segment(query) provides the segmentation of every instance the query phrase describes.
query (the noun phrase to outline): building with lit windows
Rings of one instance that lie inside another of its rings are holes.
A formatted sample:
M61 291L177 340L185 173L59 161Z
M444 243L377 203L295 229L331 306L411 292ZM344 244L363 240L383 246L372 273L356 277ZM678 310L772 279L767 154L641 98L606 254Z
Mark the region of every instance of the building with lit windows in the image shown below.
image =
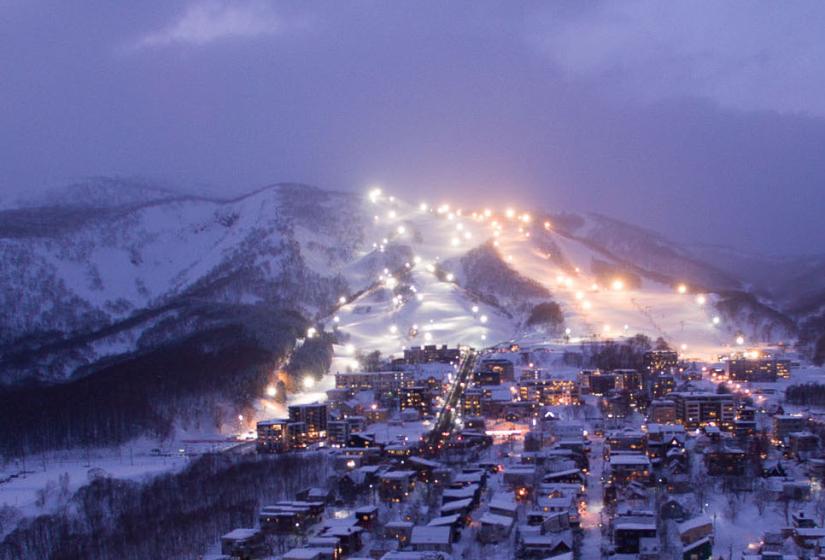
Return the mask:
M422 415L426 414L430 411L431 403L431 395L428 388L424 386L403 387L400 392L400 410L411 409L418 410Z
M312 404L292 405L288 407L289 418L291 422L299 422L304 424L306 428L305 434L307 443L313 443L326 438L327 434L327 424L328 420L327 405L323 403L310 403Z
M298 449L304 446L303 438L304 440L305 425L300 422L293 422L288 419L271 419L258 422L256 426L257 430L257 435L256 448L258 452L265 453L282 453L294 449Z
M663 373L670 373L673 369L678 367L678 356L677 352L671 351L660 351L651 351L644 354L643 359L643 370L648 373L652 374Z
M396 394L401 388L411 386L415 383L413 372L401 371L377 371L375 372L340 372L335 374L336 388L341 389L347 389L355 392L360 391L374 391L384 394L391 393Z
M730 357L726 364L726 372L729 379L739 381L762 382L774 382L779 378L788 378L790 375L790 360L771 358L773 357L751 358L741 355L735 355Z
M438 362L447 363L458 363L461 354L459 348L450 348L445 345L440 346L432 345L427 345L423 346L414 346L404 350L404 362L409 364Z
M579 395L578 384L572 380L554 379L533 381L532 380L522 381L518 384L518 397L520 401L535 402L544 405L571 405L580 404Z
M500 383L509 381L513 381L515 377L514 366L510 360L498 359L489 359L482 362L479 367L479 372L488 372L496 375Z
M690 430L713 423L723 429L729 430L733 428L735 417L735 406L733 396L729 394L720 394L698 391L692 392L673 392L668 395L668 399L674 402L676 410L676 420Z

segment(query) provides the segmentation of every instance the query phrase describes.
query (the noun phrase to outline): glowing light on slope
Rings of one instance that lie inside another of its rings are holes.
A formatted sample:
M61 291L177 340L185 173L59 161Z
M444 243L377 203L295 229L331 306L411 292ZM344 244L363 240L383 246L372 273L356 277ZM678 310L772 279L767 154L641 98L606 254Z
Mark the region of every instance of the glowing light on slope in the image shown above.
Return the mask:
M744 336L740 335L736 337L736 344L742 346L740 345L744 345L745 341L745 340Z
M615 291L619 291L623 290L625 286L623 281L620 279L614 279L611 284L612 289Z
M700 295L696 297L696 303L699 305L704 305L706 302L706 298L704 295Z
M712 323L715 325L719 325L721 321L721 318L718 316L714 316L712 320Z
M686 294L687 292L687 286L684 284L679 284L677 287L677 292L680 294Z
M303 378L303 386L305 389L309 389L313 388L315 384L315 380L312 376L307 376Z
M277 390L275 386L273 385L269 385L266 389L266 393L268 397L273 398L277 395Z

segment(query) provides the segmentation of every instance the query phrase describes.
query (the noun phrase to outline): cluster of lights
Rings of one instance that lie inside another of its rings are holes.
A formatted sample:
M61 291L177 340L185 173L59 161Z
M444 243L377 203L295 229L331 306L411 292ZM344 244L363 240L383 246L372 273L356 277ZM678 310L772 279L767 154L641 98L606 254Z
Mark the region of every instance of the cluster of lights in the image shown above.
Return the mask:
M463 241L472 239L473 235L461 220L462 216L462 209L453 209L447 202L435 207L431 207L423 201L418 207L421 212L433 212L455 222L454 232L450 237L450 246L459 247ZM503 224L495 218L495 213L489 207L483 210L474 212L466 217L478 222L488 220L492 231L494 246L499 247L499 238L503 232ZM502 214L507 220L516 221L518 231L525 239L531 235L525 226L533 221L529 213L520 213L512 207L507 207ZM590 310L593 306L582 290L576 290L575 298L584 310ZM615 292L623 291L628 288L623 278L614 278L609 285L611 290ZM562 275L556 277L557 284L572 289L576 284L574 278ZM397 287L397 281L385 271L386 277L381 279L387 288ZM376 188L370 191L370 200L374 203L383 197L381 190ZM686 284L682 283L675 286L675 291L681 295L689 294L689 289ZM697 294L694 302L701 307L708 302L706 294ZM478 316L479 308L474 305L471 312L483 323L487 323L487 315ZM403 235L408 231L404 225L398 225L395 230L399 235ZM432 273L436 273L436 266L429 262L425 268ZM450 283L455 280L453 273L446 273L444 279ZM714 325L719 325L721 321L720 317L714 316L710 322ZM383 251L388 241L384 239L381 244L373 245ZM552 224L547 220L542 223L545 230L551 230ZM393 209L386 214L391 220L398 216ZM424 338L428 341L432 339L432 334L425 329ZM396 334L399 329L394 325L390 327L391 334ZM594 292L599 290L598 284L593 283L590 288ZM513 262L513 255L505 255L505 261ZM744 345L744 338L739 336L736 344ZM611 332L611 326L604 325L603 332ZM416 293L416 299L422 302L422 294ZM420 257L415 257L415 264L421 263ZM568 328L564 332L569 336L572 331ZM346 299L342 296L340 303L345 303ZM412 268L410 263L406 263L407 269ZM629 326L624 324L624 331L628 330ZM682 343L681 348L686 349L687 345ZM394 197L388 197L391 202ZM482 335L482 341L487 337ZM416 292L415 287L411 291Z

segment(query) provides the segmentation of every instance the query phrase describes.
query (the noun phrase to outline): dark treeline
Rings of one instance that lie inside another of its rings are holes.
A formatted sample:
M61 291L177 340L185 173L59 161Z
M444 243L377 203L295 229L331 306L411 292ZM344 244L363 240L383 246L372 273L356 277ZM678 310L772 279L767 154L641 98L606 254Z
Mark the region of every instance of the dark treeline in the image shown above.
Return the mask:
M618 342L610 340L601 342L593 342L581 345L582 366L604 370L623 369L634 369L639 370L643 369L643 355L653 349L660 350L669 350L667 343L659 337L654 344L648 336L637 334L622 342Z
M332 363L334 338L332 334L320 331L316 337L306 339L303 344L293 352L284 370L291 376L302 377L308 374L319 380L329 369Z
M182 472L162 475L145 484L102 477L79 490L62 511L25 520L0 543L0 560L90 560L144 560L197 558L224 533L234 528L254 526L256 514L262 505L291 497L302 488L327 484L328 461L325 456L290 455L268 456L223 454L202 456Z
M798 384L789 386L786 390L785 395L787 402L792 404L807 405L825 405L825 385L814 383L807 383L805 384Z
M825 312L812 316L805 320L800 327L800 334L799 341L800 345L806 349L809 356L815 365L822 366L825 362Z
M553 301L539 303L532 309L527 321L528 326L544 325L548 326L552 329L558 329L564 322L564 314L559 304Z
M15 388L0 391L0 454L9 457L44 450L88 446L116 445L142 435L165 437L175 421L196 414L206 415L220 407L213 406L217 401L230 402L242 406L261 394L273 365L291 351L295 337L305 325L294 318L281 319L280 327L264 338L241 324L216 326L103 366L86 376L58 385Z

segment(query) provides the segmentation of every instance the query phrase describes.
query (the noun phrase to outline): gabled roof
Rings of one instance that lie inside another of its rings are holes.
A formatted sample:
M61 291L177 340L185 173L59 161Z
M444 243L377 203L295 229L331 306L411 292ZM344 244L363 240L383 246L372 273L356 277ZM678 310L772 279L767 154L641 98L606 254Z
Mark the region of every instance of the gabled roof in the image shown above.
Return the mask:
M415 526L412 530L410 541L410 545L426 545L431 544L442 545L451 543L452 535L451 527L439 526L434 527L428 526Z

